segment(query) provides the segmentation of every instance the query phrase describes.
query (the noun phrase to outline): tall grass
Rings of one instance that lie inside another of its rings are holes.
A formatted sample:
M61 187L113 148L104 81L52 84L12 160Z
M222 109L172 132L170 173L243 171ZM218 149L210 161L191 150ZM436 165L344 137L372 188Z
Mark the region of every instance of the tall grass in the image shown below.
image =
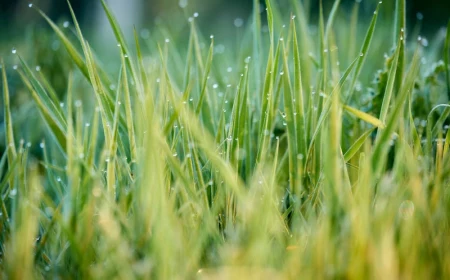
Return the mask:
M359 16L359 4L355 2L350 21L359 25L349 29L340 18L340 1L336 1L328 15L321 5L317 34L312 36L306 9L311 3L292 1L292 15L286 16L273 1L267 0L265 13L259 13L258 2L239 48L228 50L219 57L214 36L203 36L194 16L187 21L190 33L188 42L173 43L162 28L143 43L136 32L132 48L106 3L101 0L117 41L117 56L121 69L107 69L101 64L83 33L72 10L75 40L35 6L61 42L73 64L62 101L49 81L31 69L19 51L15 54L20 64L15 74L21 78L46 126L46 141L39 144L43 155L39 160L30 154L30 146L14 134L15 113L11 106L6 66L1 63L6 150L1 159L0 277L11 279L38 279L59 278L102 279L110 277L121 279L239 278L264 279L292 278L407 279L439 279L450 277L450 132L446 122L450 105L434 103L429 108L418 98L432 88L445 101L450 90L449 57L450 32L432 48L407 36L409 31L405 24L405 0L397 0L393 17L395 24L392 30L377 27L383 3L378 3L369 22ZM384 70L367 73L366 66L378 67L380 59L384 59ZM444 60L434 66L424 62L426 57ZM361 74L378 78L374 85ZM363 24L367 32L361 37L358 30ZM382 41L393 36L393 46ZM384 50L373 50L373 43Z

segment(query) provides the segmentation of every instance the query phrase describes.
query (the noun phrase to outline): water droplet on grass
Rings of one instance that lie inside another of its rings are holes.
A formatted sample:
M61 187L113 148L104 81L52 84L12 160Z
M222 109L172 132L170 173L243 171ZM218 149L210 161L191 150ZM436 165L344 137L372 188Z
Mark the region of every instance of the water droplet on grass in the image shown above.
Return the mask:
M419 12L416 14L416 18L420 21L422 21L424 17L422 13L420 12Z
M16 54L17 52L16 48L12 48L12 52L11 50L12 54Z
M236 18L234 21L234 22L235 27L239 27L238 28L243 26L244 22L242 18Z
M32 8L33 6L32 2L31 4L30 2L28 5L29 8Z
M180 0L179 3L179 7L183 8L183 9L187 7L188 3L188 1L186 0Z
M70 24L69 21L65 21L63 24L64 29L65 28L68 28Z
M41 67L40 66L36 66L36 68L35 68L38 73L41 69Z
M193 14L194 18L196 18L200 15L198 14L200 13L196 12Z

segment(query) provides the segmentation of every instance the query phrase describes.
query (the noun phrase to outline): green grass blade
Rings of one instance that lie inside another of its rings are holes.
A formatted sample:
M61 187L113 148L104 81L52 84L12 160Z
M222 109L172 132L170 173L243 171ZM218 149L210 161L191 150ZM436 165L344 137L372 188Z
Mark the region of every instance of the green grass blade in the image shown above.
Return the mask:
M331 30L333 26L336 15L337 12L340 4L340 0L335 0L331 11L329 16L327 22L325 30L325 39L328 42Z
M353 144L347 151L344 155L344 159L346 163L347 162L350 161L361 148L366 141L376 128L372 128L361 135Z
M372 156L372 168L374 173L374 177L378 178L382 169L385 164L385 159L386 159L389 146L388 142L390 141L392 134L395 130L399 124L399 120L402 116L403 109L406 101L414 85L414 81L418 73L420 65L419 62L419 50L416 50L415 54L414 54L410 68L400 93L395 101L395 104L391 113L387 121L386 128L382 131L375 144L374 150Z
M346 98L347 100L351 99L354 91L357 80L361 72L361 70L368 55L369 48L373 37L377 21L380 5L380 1L375 11L368 29L364 40L359 54L361 58L358 62L355 69L355 72L352 78L350 85L349 92Z
M345 105L342 107L348 112L362 120L375 126L382 129L386 127L385 126L383 122L381 120L355 108Z
M287 54L283 43L282 53L283 59L283 67L284 71L283 78L283 85L284 109L285 119L287 130L288 139L289 159L289 172L290 184L291 190L293 194L298 194L297 185L297 153L297 133L294 113L296 110L292 94L292 89L289 75L288 60Z
M307 137L306 122L305 108L304 99L304 94L303 90L302 83L301 62L295 22L292 22L293 34L293 45L294 67L294 97L296 100L296 109L295 116L296 114L297 136L297 145L298 153L304 156L306 155L307 147L306 141Z
M2 72L3 94L3 109L4 115L5 129L6 133L5 134L6 138L5 141L7 148L8 159L8 163L10 166L12 162L16 157L17 153L16 152L16 148L14 138L12 119L11 115L10 102L10 97L8 83L6 73L6 69L2 58L0 65Z
M446 37L444 47L444 56L443 54L444 60L444 64L446 77L447 87L447 95L449 102L450 100L450 58L449 60L450 53L450 20L448 21L446 32Z
M343 86L349 75L354 68L356 64L359 60L361 58L356 58L347 69L344 73L339 82L339 83L333 90L330 97L328 98L326 103L323 107L323 109L321 113L311 138L308 150L307 157L305 162L308 162L308 160L312 151L313 145L315 141L318 134L322 128L322 126L325 120L329 113L331 105L331 101L334 95L342 93L341 92L341 90Z
M379 118L383 124L384 123L385 123L387 115L388 115L388 110L390 105L394 87L394 83L396 79L397 67L400 51L400 46L397 46L396 50L391 67L389 71L388 79L386 89L384 95Z
M128 82L127 73L124 54L121 55L122 67L122 82L124 94L125 106L126 117L127 125L127 129L129 140L130 149L131 157L131 161L133 162L137 161L137 149L135 136L134 123L133 117L131 100Z

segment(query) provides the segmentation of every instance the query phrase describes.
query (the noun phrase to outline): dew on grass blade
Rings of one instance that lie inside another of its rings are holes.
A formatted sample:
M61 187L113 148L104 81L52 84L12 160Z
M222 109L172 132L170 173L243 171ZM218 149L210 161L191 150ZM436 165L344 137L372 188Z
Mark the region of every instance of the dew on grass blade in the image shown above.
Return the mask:
M187 7L188 3L188 0L180 0L179 3L179 7L183 8L183 9Z
M241 18L236 18L234 21L234 26L240 28L238 27L242 27L244 23L243 19Z
M17 195L17 189L15 188L10 191L9 195L13 197Z

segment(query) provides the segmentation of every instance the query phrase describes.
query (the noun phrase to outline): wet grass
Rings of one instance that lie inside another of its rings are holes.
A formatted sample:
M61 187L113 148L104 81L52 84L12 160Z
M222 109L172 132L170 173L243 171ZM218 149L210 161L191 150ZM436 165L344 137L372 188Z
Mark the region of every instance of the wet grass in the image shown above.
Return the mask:
M286 16L273 1L267 1L264 13L255 9L237 48L217 47L214 36L204 36L197 24L197 15L187 18L190 34L186 42L172 42L177 37L161 27L144 40L136 32L133 45L126 40L113 14L103 0L103 7L115 35L119 68L112 71L102 64L84 35L72 11L73 34L62 28L34 6L59 39L73 65L67 76L65 94L61 95L37 68L30 67L20 50L12 50L19 64L12 75L20 78L45 126L45 143L26 143L15 127L20 111L11 107L7 73L10 65L1 64L3 92L5 151L1 159L0 276L7 279L60 278L101 279L109 277L121 279L237 278L274 279L294 278L405 279L442 279L450 276L450 133L447 120L450 110L447 97L450 92L449 61L450 29L429 46L425 38L411 39L405 23L405 0L397 0L393 28L378 27L383 3L378 3L369 22L359 15L359 2L355 3L349 18L357 27L350 28L340 17L340 1L336 1L329 14L320 9L316 33L312 35L302 2L292 1L292 15ZM30 152L33 145L39 145L41 158ZM362 37L358 31L363 25L366 30Z

